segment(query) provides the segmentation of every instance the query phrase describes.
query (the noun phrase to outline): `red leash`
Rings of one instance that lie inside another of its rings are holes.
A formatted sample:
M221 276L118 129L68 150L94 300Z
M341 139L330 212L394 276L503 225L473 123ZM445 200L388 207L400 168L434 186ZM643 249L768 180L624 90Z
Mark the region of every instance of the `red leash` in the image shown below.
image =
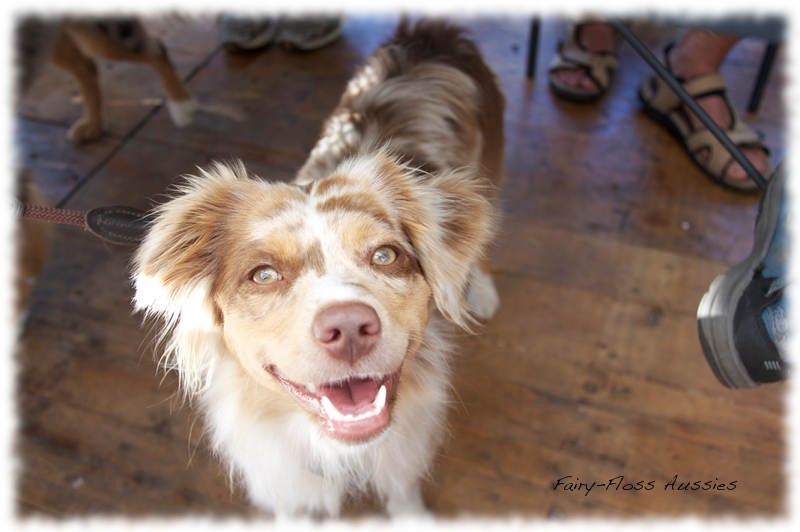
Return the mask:
M147 213L130 207L122 206L99 207L88 211L77 211L37 205L22 204L16 201L16 208L18 216L23 219L33 220L82 227L103 240L117 244L135 245L141 243L147 229Z
M76 226L85 227L85 222L86 212L76 211L36 205L23 204L18 204L18 210L21 218Z

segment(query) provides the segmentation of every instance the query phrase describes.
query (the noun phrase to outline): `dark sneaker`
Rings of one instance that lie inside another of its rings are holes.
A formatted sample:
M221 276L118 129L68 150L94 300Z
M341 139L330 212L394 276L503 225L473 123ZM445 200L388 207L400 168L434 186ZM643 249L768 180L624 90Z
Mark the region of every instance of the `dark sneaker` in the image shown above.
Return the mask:
M229 15L222 15L220 23L220 40L229 51L254 51L269 45L274 41L280 24L278 20L267 18L257 18Z
M339 17L305 17L303 18L287 18L282 20L278 32L277 43L296 50L305 52L312 51L325 47L337 40L341 34L343 19Z
M699 336L705 356L719 381L730 388L752 388L761 384L785 380L790 369L787 354L788 323L784 293L788 270L788 203L785 193L786 173L783 165L774 174L761 201L760 210L757 220L754 247L748 258L715 279L701 301L697 312Z

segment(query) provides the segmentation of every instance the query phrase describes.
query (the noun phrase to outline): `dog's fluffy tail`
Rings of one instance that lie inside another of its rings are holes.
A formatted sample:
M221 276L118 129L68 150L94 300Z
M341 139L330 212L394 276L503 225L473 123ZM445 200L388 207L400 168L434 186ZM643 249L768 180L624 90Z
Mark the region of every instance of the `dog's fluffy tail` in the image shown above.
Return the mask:
M403 17L397 27L394 36L385 44L389 46L398 46L404 49L409 59L414 62L421 62L434 59L440 61L457 63L466 62L472 62L476 56L480 57L480 52L473 42L466 38L464 29L442 20L430 19L424 19L413 23L408 17Z

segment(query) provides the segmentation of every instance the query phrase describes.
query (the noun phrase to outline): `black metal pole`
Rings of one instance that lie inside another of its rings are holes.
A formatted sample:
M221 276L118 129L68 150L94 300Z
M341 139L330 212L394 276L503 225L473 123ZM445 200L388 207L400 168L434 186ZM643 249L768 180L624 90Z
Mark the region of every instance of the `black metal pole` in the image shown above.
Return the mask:
M540 30L540 19L538 16L534 16L531 22L529 36L529 42L526 74L529 79L533 79L535 76L535 72L537 60L539 36Z
M767 46L759 71L756 83L748 105L748 112L755 113L758 111L765 87L767 82L777 53L778 45L771 41Z

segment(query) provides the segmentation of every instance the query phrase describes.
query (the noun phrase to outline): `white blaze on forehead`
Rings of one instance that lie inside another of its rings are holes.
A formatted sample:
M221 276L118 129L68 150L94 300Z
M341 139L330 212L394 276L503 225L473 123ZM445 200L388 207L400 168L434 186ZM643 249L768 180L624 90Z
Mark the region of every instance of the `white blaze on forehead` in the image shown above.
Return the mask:
M364 300L366 294L348 279L336 274L325 273L313 280L313 290L310 290L307 301L309 305L315 308L332 304Z
M289 207L271 216L261 219L250 220L248 232L253 246L262 246L267 253L291 252L300 254L312 248L322 254L322 270L314 269L306 272L302 281L303 287L308 287L307 283L314 283L307 301L314 305L357 300L365 298L363 285L369 273L363 268L370 258L366 256L374 247L398 240L391 228L380 220L374 220L374 230L363 230L357 235L348 229L348 222L365 217L365 213L332 209L323 206L325 202L337 197L365 193L364 183L359 180L341 182L319 195L313 194L302 199L293 198ZM351 169L358 173L375 172L374 164L353 164ZM289 238L294 245L279 248L271 247L270 236L277 242ZM362 240L353 249L353 240L356 236ZM402 284L401 280L388 279L384 281Z
M311 197L306 202L294 201L291 207L266 218L250 220L249 237L253 246L263 246L264 251L271 252L287 251L300 252L313 248L319 249L322 253L323 262L326 271L329 264L341 266L348 263L352 265L353 258L349 258L342 245L340 232L341 228L337 226L336 213L320 213L316 207L317 203ZM274 249L271 244L286 240L288 237L294 245L287 249Z
M262 242L267 239L277 231L282 231L293 230L302 226L306 216L307 202L293 201L290 208L282 209L279 213L263 218L257 218L249 221L250 225L249 232L250 238L255 242ZM299 242L302 244L307 244L307 242ZM298 231L298 238L301 236Z
M349 258L341 242L341 238L330 213L322 213L317 210L315 205L308 204L305 210L304 223L305 238L313 238L319 242L323 260L324 267L319 279L315 282L315 288L312 298L318 304L330 303L340 301L350 301L359 298L359 291L354 288L349 277L352 275L353 256Z

